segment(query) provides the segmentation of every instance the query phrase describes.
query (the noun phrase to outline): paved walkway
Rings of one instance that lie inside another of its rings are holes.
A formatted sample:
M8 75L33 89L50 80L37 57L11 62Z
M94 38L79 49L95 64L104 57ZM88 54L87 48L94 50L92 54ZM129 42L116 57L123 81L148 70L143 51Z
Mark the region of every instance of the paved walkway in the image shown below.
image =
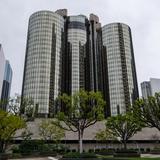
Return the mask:
M9 159L12 160L58 160L58 159L51 157L45 157L41 158L30 158L16 159Z
M150 158L160 158L160 155L158 154L141 154L141 157Z
M46 157L42 158L28 158L16 159L9 159L12 160L50 160Z

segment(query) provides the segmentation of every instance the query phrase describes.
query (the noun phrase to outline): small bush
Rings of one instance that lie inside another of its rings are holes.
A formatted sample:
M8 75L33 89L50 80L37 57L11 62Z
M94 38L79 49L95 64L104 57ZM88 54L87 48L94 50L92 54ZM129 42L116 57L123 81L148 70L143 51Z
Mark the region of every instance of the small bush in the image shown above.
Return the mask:
M19 147L18 146L14 146L12 149L12 153L20 153Z
M65 153L65 148L60 148L62 149L58 149L57 152L57 153L61 153L61 154Z
M140 148L140 151L143 152L144 152L144 148Z
M35 141L30 140L26 141L23 141L19 146L20 153L25 153L23 154L27 153L28 154L37 152L43 150L45 150L46 147L43 141Z
M146 152L150 152L151 149L150 148L146 148Z
M94 150L93 149L89 149L88 152L90 153L94 153Z
M102 149L98 152L95 152L101 155L113 155L114 151L113 149L108 149L104 148Z
M160 154L160 148L155 147L155 148L151 150L151 153L154 154Z
M140 157L140 155L137 151L129 150L130 149L126 150L123 150L125 149L117 151L114 153L114 157Z
M67 149L66 152L69 153L72 151L69 149Z
M99 151L101 152L111 152L113 150L106 149L104 148Z
M121 150L117 150L116 153L136 153L138 152L133 150L127 149L128 150L123 149Z
M76 152L76 149L72 149L72 152Z
M133 150L139 152L139 148L137 148L135 149Z
M96 153L100 152L100 149L95 149L95 151Z
M62 157L65 158L97 158L96 154L92 153L81 153L81 154L77 152L73 153L72 154L71 152L66 154Z
M19 153L13 153L11 157L12 158L16 158L14 159L20 158L23 156Z

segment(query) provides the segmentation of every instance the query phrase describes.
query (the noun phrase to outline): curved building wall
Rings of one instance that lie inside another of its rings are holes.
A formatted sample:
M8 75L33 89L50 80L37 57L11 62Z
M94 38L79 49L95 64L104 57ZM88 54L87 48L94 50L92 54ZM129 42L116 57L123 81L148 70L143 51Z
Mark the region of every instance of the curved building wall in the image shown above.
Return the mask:
M130 29L127 25L120 23L110 23L112 24L105 25L102 29L102 38L104 49L106 50L106 54L108 74L108 85L109 89L110 105L111 115L115 115L119 113L125 113L129 105L132 104L134 92L136 91L135 87L137 84L134 85L134 80L133 69L135 69L134 59L133 55L132 44Z
M85 88L85 67L84 63L85 53L85 47L87 39L87 36L85 23L86 17L82 15L78 15L80 16L71 16L69 17L68 28L68 40L71 50L71 92L72 94L78 91L79 91L80 88Z
M64 28L64 18L56 13L48 11L40 11L31 15L29 22L27 42L25 62L24 76L23 80L22 97L32 98L35 104L38 104L38 114L49 114L49 108L52 113L54 109L53 106L54 101L59 94L61 83L60 85L61 71L60 73L61 65L61 55L62 35Z

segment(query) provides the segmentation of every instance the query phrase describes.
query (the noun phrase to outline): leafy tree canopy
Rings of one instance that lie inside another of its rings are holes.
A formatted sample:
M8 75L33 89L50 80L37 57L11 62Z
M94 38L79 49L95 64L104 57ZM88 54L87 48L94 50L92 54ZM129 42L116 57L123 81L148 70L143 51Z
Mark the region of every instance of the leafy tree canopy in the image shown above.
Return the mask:
M89 92L82 90L81 91L77 93L72 96L66 95L68 94L63 94L60 98L65 105L66 109L66 112L59 112L56 117L58 120L62 121L66 124L64 128L66 130L75 132L79 131L80 128L83 129L88 127L94 124L98 121L103 120L104 116L104 109L105 101L104 101L100 92L92 92L94 91Z
M140 119L140 121L144 122L146 125L146 126L150 127L154 127L158 129L160 132L160 93L156 93L155 96L152 96L147 99L139 99L136 101L135 102L133 106L133 111L135 116Z
M128 140L129 139L136 133L141 130L144 125L143 121L142 123L138 118L136 118L132 112L129 112L124 115L121 114L116 116L110 117L107 119L106 126L106 128L109 129L114 137L120 138L120 139L124 145L125 150L127 148L126 144Z
M112 131L107 128L104 129L106 130L100 130L100 131L96 133L95 138L97 140L117 140L117 136L116 138L112 133Z
M3 152L4 151L5 143L12 138L13 138L13 137L18 129L24 128L26 124L25 123L23 119L21 119L21 117L13 115L13 114L0 110L0 152Z
M53 140L57 141L64 137L65 134L63 129L56 125L52 123L52 120L42 120L42 121L39 126L39 130L40 136L41 136L43 140Z
M65 112L59 112L56 117L58 119L57 124L58 125L64 129L69 131L78 132L79 139L80 143L80 152L82 152L82 143L84 130L90 126L95 124L98 121L102 120L104 117L104 110L105 102L102 97L102 94L99 92L95 92L91 91L89 92L82 90L80 90L80 91L71 96L64 94L60 97L60 99L65 108Z
M9 112L14 114L15 115L19 115L20 109L21 97L19 96L15 96L17 97L10 98L8 102L8 110Z

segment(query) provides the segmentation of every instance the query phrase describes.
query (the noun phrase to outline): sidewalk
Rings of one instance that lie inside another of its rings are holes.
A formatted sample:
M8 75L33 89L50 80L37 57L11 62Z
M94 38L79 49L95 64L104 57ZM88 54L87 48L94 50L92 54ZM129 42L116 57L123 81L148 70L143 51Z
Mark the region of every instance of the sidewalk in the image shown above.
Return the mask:
M15 159L8 159L11 160L59 160L53 157L44 157L42 158L29 158Z
M148 158L160 158L160 154L141 154L141 157Z
M11 160L50 160L46 157L42 157L44 158L28 158L16 159L8 159Z

